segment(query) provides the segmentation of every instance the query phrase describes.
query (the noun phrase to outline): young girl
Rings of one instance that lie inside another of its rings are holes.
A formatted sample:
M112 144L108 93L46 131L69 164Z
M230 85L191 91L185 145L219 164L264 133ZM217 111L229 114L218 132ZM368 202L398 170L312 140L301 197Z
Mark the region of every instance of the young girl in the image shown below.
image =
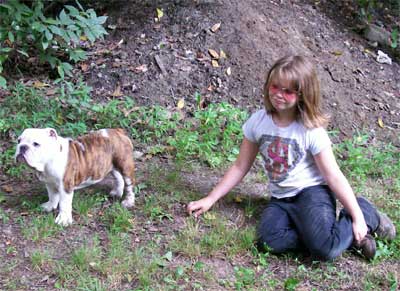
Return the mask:
M395 236L395 227L386 215L377 211L369 201L362 197L356 198L347 180L339 169L332 151L330 140L325 129L328 119L321 111L319 85L315 68L307 58L300 56L288 56L280 59L274 64L268 73L264 88L264 98L265 108L253 114L243 126L244 138L237 159L214 189L205 198L188 203L187 211L196 217L208 210L219 199L225 195L242 180L251 167L258 153L262 155L272 197L262 215L257 232L259 247L268 247L272 252L279 253L291 250L304 249L314 257L323 260L332 260L350 247L357 247L366 258L371 259L375 256L376 245L373 235L391 241ZM336 219L336 197L344 207Z

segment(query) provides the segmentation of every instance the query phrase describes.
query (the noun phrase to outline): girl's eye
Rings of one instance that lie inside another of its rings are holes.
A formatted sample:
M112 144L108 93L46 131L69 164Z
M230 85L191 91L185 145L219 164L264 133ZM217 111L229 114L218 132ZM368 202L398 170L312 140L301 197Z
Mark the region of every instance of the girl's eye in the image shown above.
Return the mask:
M39 147L41 145L36 142L35 142L33 143L34 147Z
M284 89L284 94L291 95L297 93L295 91L288 89Z

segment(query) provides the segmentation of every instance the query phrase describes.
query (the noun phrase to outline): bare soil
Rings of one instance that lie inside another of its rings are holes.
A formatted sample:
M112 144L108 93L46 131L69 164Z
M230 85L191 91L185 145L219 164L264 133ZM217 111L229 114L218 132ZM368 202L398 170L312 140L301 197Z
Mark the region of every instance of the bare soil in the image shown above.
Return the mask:
M371 42L354 32L358 26L356 12L348 0L338 3L334 1L239 1L209 0L183 1L132 1L126 2L112 1L107 10L110 25L115 26L106 40L94 54L84 78L94 87L95 96L100 99L116 98L119 92L130 95L140 104L158 104L174 107L180 99L184 98L187 104L195 104L195 92L200 93L205 102L228 102L252 111L262 106L262 88L267 70L278 58L287 54L299 54L311 57L316 64L321 82L324 109L332 116L330 129L338 131L340 138L349 138L356 132L362 131L378 138L398 144L398 134L400 126L400 67L396 61L392 65L377 63L376 58L378 49L391 53L384 48L371 46ZM209 49L225 52L226 58L217 59L219 67L213 67ZM165 13L159 21L155 21L157 7ZM212 27L218 23L222 24L216 32L212 32ZM389 17L387 21L387 28L395 21ZM228 67L232 74L227 74Z
M199 93L204 103L228 102L251 112L262 106L262 89L266 72L276 59L287 54L301 54L311 57L316 64L321 84L324 108L331 116L330 130L337 132L337 139L350 138L360 131L370 135L372 143L375 139L400 145L400 66L393 54L393 64L382 64L376 61L378 48L390 54L386 47L377 47L355 31L358 27L356 13L349 1L314 1L258 0L244 1L236 0L112 1L96 5L97 12L109 15L107 23L109 34L106 39L89 48L90 55L89 60L76 66L76 75L83 75L86 82L93 87L93 99L103 102L129 95L140 105L160 105L172 108L183 98L188 109L196 104L195 93ZM12 271L22 279L23 290L53 290L56 278L47 276L52 270L43 267L41 271L33 270L29 267L29 252L37 246L22 236L18 216L25 215L18 205L21 201L18 195L31 195L36 199L44 190L29 179L22 179L9 190L7 178L1 173L0 187L13 198L0 205L10 217L11 224L0 224L0 236L1 258L17 260L19 266ZM133 234L133 244L145 244L146 240L152 240L152 232L164 234L182 227L187 217L184 209L186 200L171 206L174 221L163 221L146 229L139 229ZM353 256L346 255L336 261L335 266L349 278L348 284L343 284L335 290L363 290L357 280L372 270L368 265ZM63 231L47 243L71 249L76 241L70 238L70 232L74 233L76 238L82 238L89 233L98 232L101 238L106 232L104 225L81 223L74 213L77 224ZM200 193L208 191L217 179L217 174L205 169L201 174L183 173L184 186ZM270 262L271 274L283 280L296 265L291 258L272 258ZM232 276L233 264L227 260L219 258L203 258L219 278ZM243 223L243 205L228 200L219 202L217 209L224 211L237 224ZM313 287L323 290L332 280L325 278L325 282L305 281L300 290L309 290ZM378 14L381 26L387 29L392 25L389 21L399 22L398 18ZM376 276L399 268L399 262L384 263ZM261 189L262 185L250 186L245 185L236 192L244 194L251 194ZM217 59L218 67L213 66L209 49L226 53L225 57ZM146 165L138 163L139 180L145 181L149 173ZM147 223L140 209L140 198L135 215L140 223ZM156 8L163 9L163 16L156 21ZM6 253L5 249L12 244L17 252ZM220 286L211 286L208 290L222 290ZM219 23L220 27L213 32L212 28ZM254 217L244 223L255 223ZM39 247L46 249L46 242ZM129 287L122 284L120 290ZM330 267L322 264L323 270Z

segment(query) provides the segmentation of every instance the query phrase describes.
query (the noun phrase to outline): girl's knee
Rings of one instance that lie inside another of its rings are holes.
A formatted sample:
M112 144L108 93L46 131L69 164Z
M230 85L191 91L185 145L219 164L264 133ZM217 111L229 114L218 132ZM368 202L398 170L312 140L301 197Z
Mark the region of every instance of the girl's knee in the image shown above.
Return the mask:
M321 247L317 248L309 249L312 256L322 261L331 261L341 255L342 251L335 249L329 249L325 247Z

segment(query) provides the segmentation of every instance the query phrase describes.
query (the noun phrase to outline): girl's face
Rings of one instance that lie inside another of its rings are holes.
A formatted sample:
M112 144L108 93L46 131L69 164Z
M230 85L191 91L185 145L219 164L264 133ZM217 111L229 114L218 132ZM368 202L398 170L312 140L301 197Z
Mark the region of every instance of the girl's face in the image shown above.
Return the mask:
M298 93L295 89L291 88L289 83L287 82L273 80L270 85L268 89L269 93L269 98L272 105L277 112L285 111L291 109L295 108L298 100Z

